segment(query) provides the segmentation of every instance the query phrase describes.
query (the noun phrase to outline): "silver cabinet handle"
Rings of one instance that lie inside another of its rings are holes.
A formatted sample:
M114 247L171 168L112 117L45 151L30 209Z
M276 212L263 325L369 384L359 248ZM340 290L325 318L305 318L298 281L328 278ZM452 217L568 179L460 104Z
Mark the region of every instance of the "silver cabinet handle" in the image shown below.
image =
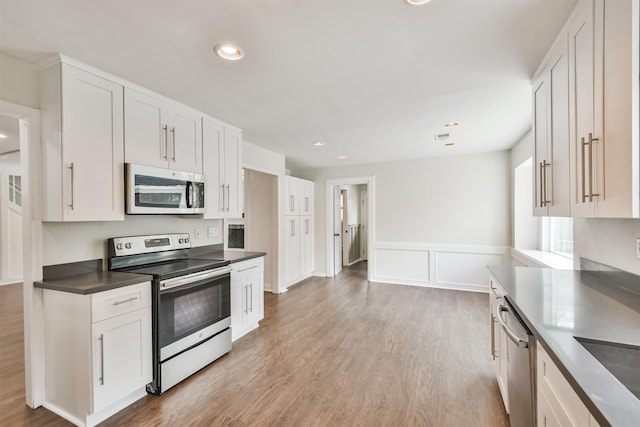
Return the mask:
M133 296L135 297L126 298L128 299L113 302L112 306L117 306L123 304L133 301L137 300L138 298L138 296Z
M509 328L501 314L502 312L509 311L509 309L502 305L498 305L496 314L499 322L509 338L520 348L528 348L528 342L521 339Z
M290 222L291 225L290 230L290 236L293 237L295 236L295 222L296 221L292 220Z
M224 185L220 185L219 200L220 202L218 210L220 211L224 211L224 204L225 202L224 197L225 199L224 190Z
M161 149L161 157L166 160L168 159L168 125L165 124L163 127L164 135L164 144L161 143L160 147ZM164 151L163 149L164 146Z
M175 127L173 127L171 128L172 138L172 159L174 163L176 160L176 132Z
M544 207L543 183L543 172L544 168L543 166L543 162L539 162L539 201L540 201L539 205L540 207Z
M306 221L306 234L309 234L310 232L310 220L308 219L304 220Z
M226 193L226 211L229 212L230 210L230 185L228 184L225 185Z
M585 167L585 148L587 144L584 137L581 137L581 184L582 188L581 195L581 199L582 203L585 203L587 197L586 190Z
M249 286L250 290L249 296L250 294L250 306L249 310L252 314L253 310L253 285L252 282Z
M295 201L295 197L294 195L290 195L290 211L293 212L294 212L295 208L294 209Z
M248 267L237 271L238 273L254 269L258 268L258 266L257 265L253 265L255 266Z
M308 213L310 210L310 200L308 196L306 197L305 198L305 211Z
M593 143L600 140L597 138L593 138L593 134L589 132L588 136L589 140L588 139L589 159L589 202L593 201L593 197L599 196L599 194L593 192L594 183L593 170L593 165L594 161L593 160Z
M551 166L552 165L545 160L543 160L542 165L543 190L542 207L546 206L552 202L548 200L547 190L548 188L547 170L549 166Z
M243 288L245 292L245 306L244 310L245 314L248 314L248 286L245 285Z
M104 336L102 333L99 338L100 344L100 377L99 379L100 385L104 385Z
M490 322L491 346L491 350L492 360L496 360L495 349L496 349L495 342L495 321L493 313L490 313Z
M73 211L74 209L74 170L75 172L74 162L71 162L69 167L70 171L70 184L71 188L70 197L70 202L69 206Z

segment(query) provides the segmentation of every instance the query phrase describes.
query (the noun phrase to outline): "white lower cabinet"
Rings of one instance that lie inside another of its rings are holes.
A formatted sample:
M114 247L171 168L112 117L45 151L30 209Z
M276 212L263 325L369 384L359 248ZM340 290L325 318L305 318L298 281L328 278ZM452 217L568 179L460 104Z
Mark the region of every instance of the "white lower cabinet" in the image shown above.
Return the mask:
M542 427L600 427L581 400L546 352L541 345L537 345L537 364L536 368L537 382L537 426Z
M264 288L264 257L260 257L232 264L231 281L231 320L232 340L234 341L249 332L258 327L258 322L264 318L263 290Z
M76 294L45 289L43 294L45 329L45 397L43 406L77 425L94 426L147 394L144 386L152 381L151 290L150 281L108 291L87 295Z
M508 397L507 374L508 363L507 356L507 342L508 338L505 331L502 328L497 318L497 306L505 304L504 297L505 293L496 280L490 277L490 292L489 296L490 302L489 306L490 314L491 346L491 353L494 364L496 377L505 407L507 413L510 412Z

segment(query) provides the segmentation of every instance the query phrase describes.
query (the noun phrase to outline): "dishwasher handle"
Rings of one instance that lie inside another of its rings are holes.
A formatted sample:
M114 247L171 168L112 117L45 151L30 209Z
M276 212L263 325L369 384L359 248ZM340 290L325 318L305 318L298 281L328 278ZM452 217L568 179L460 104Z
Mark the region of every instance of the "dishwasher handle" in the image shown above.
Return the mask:
M509 338L520 348L528 348L529 344L527 340L522 340L519 336L508 327L505 320L502 315L502 312L509 312L508 308L501 304L497 306L497 317L503 329Z

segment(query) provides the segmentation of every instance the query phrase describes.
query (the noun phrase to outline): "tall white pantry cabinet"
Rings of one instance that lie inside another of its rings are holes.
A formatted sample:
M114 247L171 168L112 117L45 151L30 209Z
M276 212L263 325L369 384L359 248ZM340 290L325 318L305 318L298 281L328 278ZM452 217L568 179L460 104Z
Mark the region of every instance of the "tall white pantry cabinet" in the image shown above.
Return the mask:
M284 276L285 280L285 286L291 285L311 276L313 272L313 208L314 186L313 182L290 176L285 176L285 218L284 222L285 264Z

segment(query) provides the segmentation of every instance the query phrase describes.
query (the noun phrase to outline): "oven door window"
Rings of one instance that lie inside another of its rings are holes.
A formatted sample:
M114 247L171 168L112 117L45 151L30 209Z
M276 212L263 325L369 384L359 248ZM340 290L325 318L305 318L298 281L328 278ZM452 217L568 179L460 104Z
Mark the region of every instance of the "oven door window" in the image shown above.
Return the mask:
M135 184L134 188L135 194L135 206L140 207L180 208L187 208L187 199L188 181L157 177L142 175L135 175Z
M165 290L160 292L159 323L159 344L160 348L164 347L204 328L230 316L230 275L215 278L215 279Z

